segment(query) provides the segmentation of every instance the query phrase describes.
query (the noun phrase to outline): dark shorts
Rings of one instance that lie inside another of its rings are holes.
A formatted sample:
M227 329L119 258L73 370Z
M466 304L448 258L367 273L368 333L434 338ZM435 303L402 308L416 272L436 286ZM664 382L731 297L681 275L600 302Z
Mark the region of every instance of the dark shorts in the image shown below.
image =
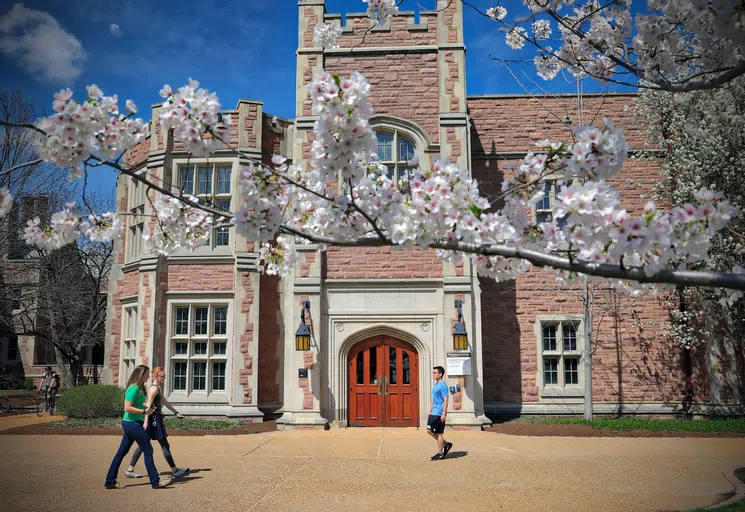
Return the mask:
M435 434L440 434L444 432L445 426L445 422L441 421L441 416L437 415L429 415L427 425L427 430Z

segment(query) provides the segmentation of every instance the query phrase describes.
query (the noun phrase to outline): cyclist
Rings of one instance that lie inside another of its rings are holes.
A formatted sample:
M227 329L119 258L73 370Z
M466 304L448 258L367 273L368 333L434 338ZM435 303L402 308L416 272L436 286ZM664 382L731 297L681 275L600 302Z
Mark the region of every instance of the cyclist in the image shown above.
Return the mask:
M41 392L43 386L45 399L48 399L49 409L54 410L56 395L59 389L60 383L60 378L58 374L52 370L52 366L46 366L45 372L42 376L42 380L37 391Z

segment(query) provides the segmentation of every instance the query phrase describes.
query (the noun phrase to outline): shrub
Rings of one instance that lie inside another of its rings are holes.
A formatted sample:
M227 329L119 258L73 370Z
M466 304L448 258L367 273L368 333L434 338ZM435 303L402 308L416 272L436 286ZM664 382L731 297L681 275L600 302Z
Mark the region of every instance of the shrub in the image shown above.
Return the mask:
M93 418L120 417L123 413L124 389L113 385L80 386L66 391L56 400L57 411L69 418Z
M87 386L89 383L89 377L86 376L82 374L78 375L78 380L77 385L80 386Z
M9 390L17 390L24 389L24 380L22 376L11 372L8 368L4 367L0 367L0 389Z
M239 428L241 425L238 421L223 419L211 419L189 418L179 419L173 416L167 416L165 419L165 425L168 430L226 430Z
M24 378L23 389L26 390L30 390L28 391L34 390L36 389L36 385L33 378L27 378L25 380Z

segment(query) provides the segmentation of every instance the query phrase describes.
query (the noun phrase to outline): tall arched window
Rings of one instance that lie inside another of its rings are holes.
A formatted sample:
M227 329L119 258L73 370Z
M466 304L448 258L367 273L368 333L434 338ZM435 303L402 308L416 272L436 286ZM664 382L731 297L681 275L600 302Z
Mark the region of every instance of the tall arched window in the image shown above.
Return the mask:
M378 160L388 168L388 177L395 182L399 182L403 178L408 178L408 174L407 170L412 167L407 163L414 158L415 152L415 146L413 142L402 134L398 130L382 131L376 132L378 143Z

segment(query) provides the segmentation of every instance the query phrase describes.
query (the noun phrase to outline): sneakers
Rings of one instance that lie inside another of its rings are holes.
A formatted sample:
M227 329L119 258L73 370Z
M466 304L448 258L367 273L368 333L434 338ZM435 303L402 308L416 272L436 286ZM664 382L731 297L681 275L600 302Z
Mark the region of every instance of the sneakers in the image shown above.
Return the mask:
M125 477L130 478L142 478L142 475L141 475L137 473L133 470L127 470L125 473Z
M444 456L445 455L439 452L429 458L431 459L429 460L434 461L441 460Z
M173 477L176 478L181 478L186 476L190 474L190 468L177 468L173 473Z
M447 455L452 448L453 444L454 443L448 442L446 442L444 448L444 450L443 457Z
M153 489L159 489L164 488L168 486L172 483L172 479L161 479L159 483L154 486L153 485Z
M105 488L108 489L123 489L127 486L119 483L120 482L116 482L114 483L109 485L105 485Z

